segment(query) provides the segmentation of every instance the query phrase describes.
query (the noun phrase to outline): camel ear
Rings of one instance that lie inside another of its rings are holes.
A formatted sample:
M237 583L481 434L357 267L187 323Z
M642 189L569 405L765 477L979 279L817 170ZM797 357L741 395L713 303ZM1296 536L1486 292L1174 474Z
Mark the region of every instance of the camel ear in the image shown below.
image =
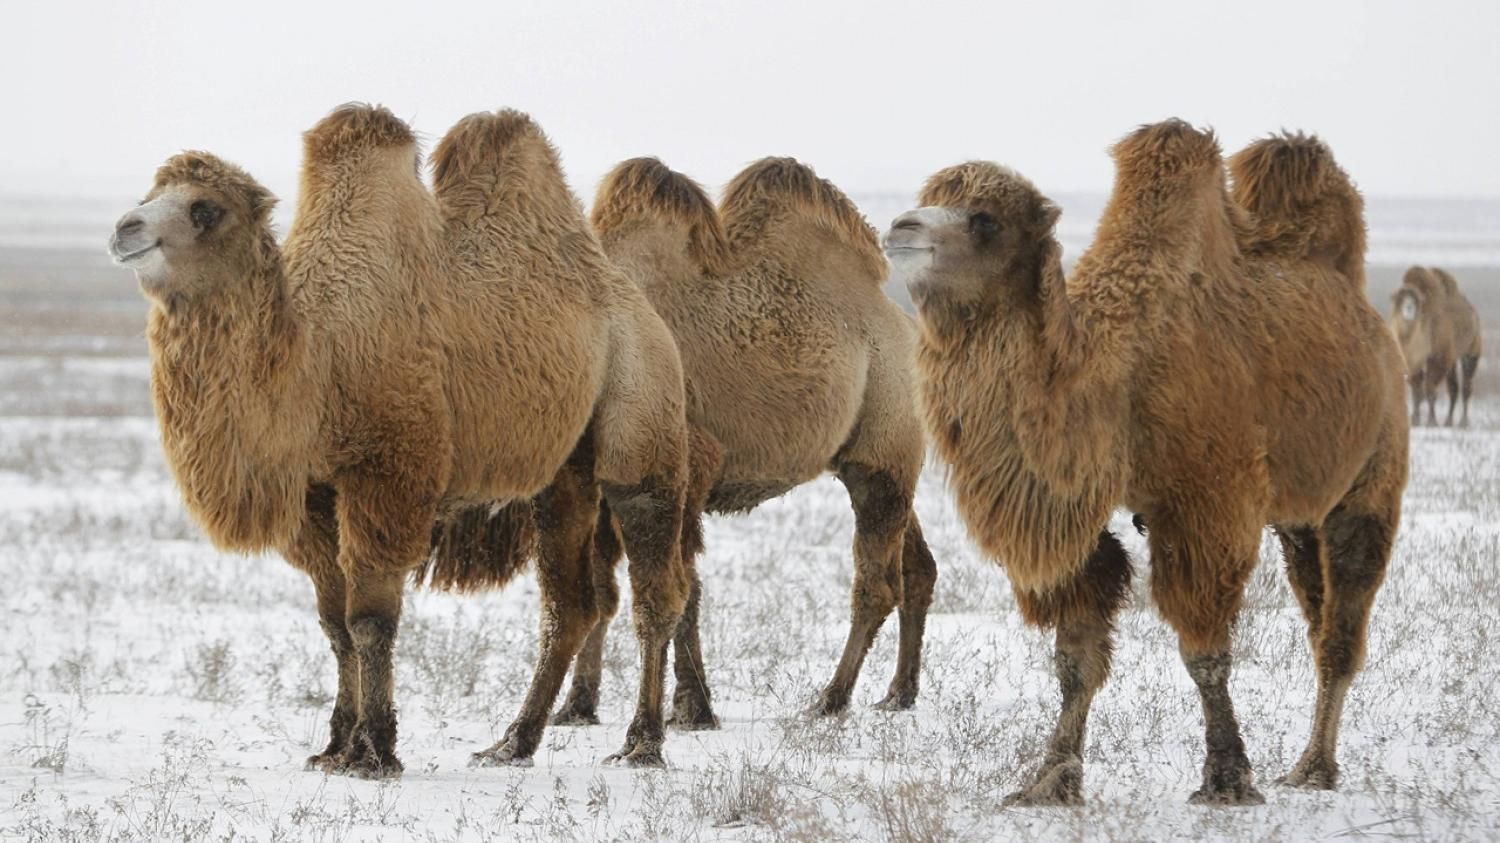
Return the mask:
M1061 213L1061 209L1049 199L1043 198L1038 203L1035 214L1035 222L1038 229L1044 232L1052 230Z

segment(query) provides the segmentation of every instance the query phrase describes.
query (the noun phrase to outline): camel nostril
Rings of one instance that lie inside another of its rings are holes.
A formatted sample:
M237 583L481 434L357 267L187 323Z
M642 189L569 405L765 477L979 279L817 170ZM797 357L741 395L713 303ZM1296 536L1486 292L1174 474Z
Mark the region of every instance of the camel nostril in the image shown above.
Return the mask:
M892 230L919 230L922 226L921 221L914 217L898 218L892 225Z
M140 219L135 219L127 218L118 223L116 229L116 234L121 236L125 235L129 235L138 231L144 227L144 221Z

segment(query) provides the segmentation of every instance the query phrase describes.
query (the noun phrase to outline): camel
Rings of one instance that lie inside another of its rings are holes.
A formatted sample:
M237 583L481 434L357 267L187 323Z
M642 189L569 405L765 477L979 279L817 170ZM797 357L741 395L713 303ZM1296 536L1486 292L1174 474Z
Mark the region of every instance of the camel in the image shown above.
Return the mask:
M697 183L650 157L620 163L601 183L591 218L607 254L632 274L674 334L685 368L689 425L722 454L721 463L694 468L695 504L713 513L743 513L831 470L848 489L856 520L850 633L837 669L811 709L820 715L845 711L867 651L888 614L899 605L900 639L897 669L879 709L907 710L917 697L922 634L937 572L911 505L926 448L915 402L913 324L882 291L887 271L875 232L841 191L795 159L767 158L750 165L729 183L720 212ZM701 585L695 576L684 619L674 641L675 688L671 723L686 729L716 728L697 629ZM618 603L608 569L599 577L601 615L574 669L573 687L553 723L595 724L603 646L612 608ZM609 569L619 557L605 514L600 526L601 561Z
M133 269L148 300L152 390L166 457L192 515L219 549L249 553L274 548L314 581L319 618L337 659L339 679L327 748L307 760L310 768L365 777L399 776L391 658L406 576L427 573L441 585L464 586L509 575L491 566L505 548L464 556L486 527L503 532L535 514L537 534L511 531L517 546L537 545L543 608L538 670L519 714L499 743L476 756L482 762L522 762L533 753L570 661L598 615L590 580L593 528L601 496L617 515L631 559L635 622L643 653L642 692L621 760L660 764L665 647L686 603L687 581L677 542L685 497L687 437L681 367L670 333L636 286L606 260L562 177L555 151L532 120L518 112L470 115L455 126L434 150L434 192L421 183L419 147L410 128L384 108L346 104L305 133L299 206L284 246L278 248L269 224L273 196L242 169L205 152L183 152L162 165L144 202L119 220L110 248L119 262ZM517 508L488 518L492 502Z
M1317 789L1336 786L1336 736L1346 692L1364 657L1367 617L1391 552L1406 477L1407 435L1398 348L1364 293L1362 198L1321 141L1295 134L1259 140L1231 158L1232 196L1216 139L1177 120L1141 127L1112 148L1118 174L1093 244L1065 282L1054 228L1059 209L1022 176L993 163L973 162L944 169L925 182L920 205L894 220L884 247L918 308L921 333L918 355L925 420L972 538L1005 566L1025 621L1056 630L1056 672L1063 702L1045 760L1013 804L1081 803L1082 751L1089 705L1110 670L1114 616L1126 598L1132 565L1106 523L1119 505L1141 516L1148 528L1153 601L1179 637L1181 657L1201 696L1207 755L1195 804L1261 803L1229 696L1230 633L1265 525L1273 525L1283 543L1289 580L1304 612L1317 669L1318 689L1310 743L1284 782Z
M1472 392L1472 381L1482 352L1480 327L1477 312L1459 289L1453 276L1442 269L1413 266L1404 274L1402 286L1392 295L1391 329L1397 337L1404 355L1413 402L1411 425L1421 424L1422 402L1427 403L1429 424L1436 425L1435 405L1438 382L1446 380L1450 401L1446 422L1448 426L1454 425L1454 409L1462 392L1461 427L1468 427L1468 408Z

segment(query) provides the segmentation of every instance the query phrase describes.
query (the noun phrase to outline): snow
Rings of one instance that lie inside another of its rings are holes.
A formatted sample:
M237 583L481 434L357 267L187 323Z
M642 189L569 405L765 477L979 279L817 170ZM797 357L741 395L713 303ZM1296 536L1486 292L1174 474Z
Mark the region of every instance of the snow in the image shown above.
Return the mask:
M162 460L153 420L138 416L0 416L0 837L96 839L678 839L1295 839L1347 836L1489 839L1500 833L1500 644L1493 629L1500 588L1500 399L1480 397L1470 430L1416 429L1403 529L1371 626L1369 664L1352 689L1339 748L1344 775L1338 792L1310 794L1273 785L1303 749L1315 690L1302 621L1269 538L1236 635L1237 662L1232 689L1266 806L1231 810L1188 806L1203 756L1197 697L1177 657L1175 639L1150 607L1144 544L1121 514L1112 525L1136 557L1135 599L1120 619L1114 675L1094 705L1086 757L1084 808L1003 810L1001 801L1037 763L1057 706L1049 638L1021 625L1002 570L975 554L935 469L924 475L917 505L941 569L916 709L892 715L872 710L894 668L894 618L872 649L847 717L815 720L800 713L831 673L846 632L853 518L841 486L826 478L737 519L711 519L702 571L705 582L704 646L722 730L667 735L667 771L628 771L600 763L622 741L635 690L635 643L623 608L607 646L600 727L549 729L532 769L469 769L468 753L492 744L519 708L535 655L537 590L529 576L498 593L467 597L411 592L396 654L403 779L379 784L302 771L302 759L322 747L335 676L306 579L276 558L216 554L184 514ZM142 361L67 359L47 371L64 394L145 389ZM36 365L11 356L0 368Z

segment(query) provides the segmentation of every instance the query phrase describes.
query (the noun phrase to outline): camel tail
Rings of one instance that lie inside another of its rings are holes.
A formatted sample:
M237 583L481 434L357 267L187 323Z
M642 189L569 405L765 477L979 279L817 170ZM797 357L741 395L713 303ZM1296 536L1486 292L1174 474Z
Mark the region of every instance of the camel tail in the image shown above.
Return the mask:
M1330 149L1318 137L1299 133L1280 133L1254 142L1229 159L1235 202L1253 215L1254 238L1260 250L1293 260L1315 260L1325 262L1349 279L1363 287L1366 234L1362 197L1350 178L1336 162Z
M768 157L752 163L732 179L725 189L719 208L731 248L737 254L743 249L773 248L789 237L805 236L806 227L785 233L777 224L792 218L797 218L828 236L851 256L872 285L879 286L887 276L887 265L876 233L846 194L826 179L819 178L812 168L790 157Z
M502 587L523 570L537 552L537 530L531 501L516 501L495 509L488 505L467 508L434 527L431 552L427 560L413 572L412 579L415 584L446 591L471 592Z
M620 162L602 181L593 206L592 225L602 239L636 226L669 226L684 232L686 252L706 274L717 275L726 272L729 252L728 242L716 208L704 189L689 177L673 170L654 157L641 157Z

